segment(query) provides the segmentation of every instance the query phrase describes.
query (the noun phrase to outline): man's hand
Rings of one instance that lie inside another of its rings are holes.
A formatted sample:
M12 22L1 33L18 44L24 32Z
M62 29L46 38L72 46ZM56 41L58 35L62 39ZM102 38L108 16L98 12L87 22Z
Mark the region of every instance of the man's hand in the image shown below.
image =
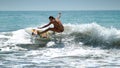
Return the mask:
M61 15L61 13L58 13L58 17L56 18L60 19Z
M61 13L57 13L60 15L61 15Z

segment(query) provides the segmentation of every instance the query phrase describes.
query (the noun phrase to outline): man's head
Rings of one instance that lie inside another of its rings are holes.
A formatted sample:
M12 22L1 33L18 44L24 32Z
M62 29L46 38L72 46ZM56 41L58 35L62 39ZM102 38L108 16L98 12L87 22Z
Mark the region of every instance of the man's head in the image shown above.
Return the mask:
M56 19L52 16L49 16L49 20L52 21Z

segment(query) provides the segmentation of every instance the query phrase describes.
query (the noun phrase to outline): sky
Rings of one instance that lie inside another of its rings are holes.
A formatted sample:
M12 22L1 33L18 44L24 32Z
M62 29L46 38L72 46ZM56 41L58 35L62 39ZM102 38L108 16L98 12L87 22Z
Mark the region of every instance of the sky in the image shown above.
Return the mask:
M42 10L44 11L59 10L120 10L120 0L0 0L0 11L38 11Z

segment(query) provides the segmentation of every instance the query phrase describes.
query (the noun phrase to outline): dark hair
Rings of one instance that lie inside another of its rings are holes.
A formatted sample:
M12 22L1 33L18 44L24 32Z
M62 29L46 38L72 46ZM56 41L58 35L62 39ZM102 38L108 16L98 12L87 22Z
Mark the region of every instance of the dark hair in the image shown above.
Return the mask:
M49 16L49 19L56 19L52 16Z

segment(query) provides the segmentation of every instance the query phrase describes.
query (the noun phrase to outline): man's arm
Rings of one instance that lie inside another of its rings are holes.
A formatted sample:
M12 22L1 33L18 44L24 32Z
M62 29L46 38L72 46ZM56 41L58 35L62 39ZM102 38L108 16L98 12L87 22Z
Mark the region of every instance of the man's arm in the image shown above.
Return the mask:
M61 13L59 13L57 17L57 19L60 19L61 15Z
M50 25L52 23L47 23L49 24L42 26L44 27L40 27L40 29L43 28L44 28ZM39 28L39 27L38 27L38 28Z

